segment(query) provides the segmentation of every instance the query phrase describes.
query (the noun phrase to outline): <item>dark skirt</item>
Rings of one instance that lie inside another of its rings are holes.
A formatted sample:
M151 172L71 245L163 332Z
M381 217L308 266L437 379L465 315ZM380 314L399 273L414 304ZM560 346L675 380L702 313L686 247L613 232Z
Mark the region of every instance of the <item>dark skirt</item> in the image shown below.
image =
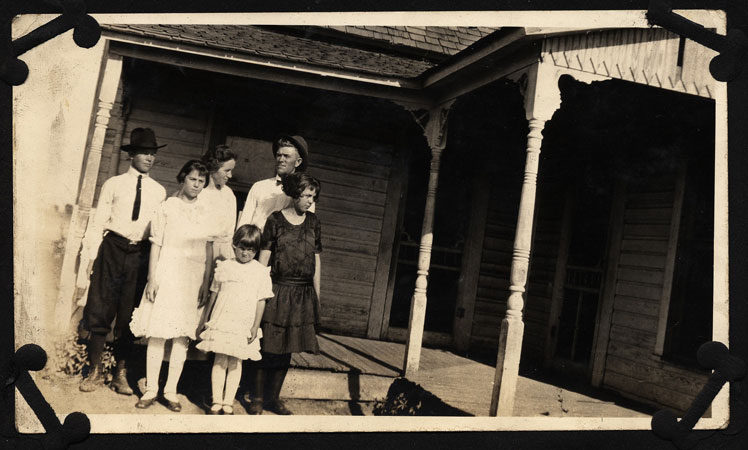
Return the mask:
M263 352L278 354L305 352L319 354L319 348L316 335L316 329L320 322L317 296L311 281L285 280L274 280L273 285L274 297L267 301L261 325L263 333L261 344Z

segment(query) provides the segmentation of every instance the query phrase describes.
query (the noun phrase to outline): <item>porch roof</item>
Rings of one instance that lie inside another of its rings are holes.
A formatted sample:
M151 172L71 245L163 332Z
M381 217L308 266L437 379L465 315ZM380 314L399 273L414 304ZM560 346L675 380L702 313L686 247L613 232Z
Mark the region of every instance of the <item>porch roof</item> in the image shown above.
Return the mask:
M434 52L440 55L454 55L486 36L500 28L476 27L440 27L434 26L424 27L402 26L326 26L322 29L333 30L367 39L386 42L396 46L407 47Z
M106 30L170 42L228 51L332 69L339 69L388 77L405 78L415 78L448 57L461 51L496 30L491 28L421 27L285 27L272 27L225 25L142 25L102 25Z
M546 64L556 66L555 70L589 82L617 78L636 83L711 98L714 84L703 61L715 55L711 50L689 41L683 43L678 36L661 29L596 29L511 27L493 28L438 27L294 26L211 25L118 25L103 25L106 37L121 42L112 48L121 55L243 76L389 99L412 108L426 108L445 103L498 79L520 72L548 56Z

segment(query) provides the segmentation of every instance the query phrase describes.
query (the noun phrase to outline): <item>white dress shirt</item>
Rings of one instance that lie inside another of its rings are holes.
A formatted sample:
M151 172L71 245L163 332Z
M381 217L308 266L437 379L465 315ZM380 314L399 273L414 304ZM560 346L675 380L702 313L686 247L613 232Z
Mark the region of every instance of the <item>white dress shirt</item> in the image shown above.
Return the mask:
M82 242L81 255L92 261L96 258L105 231L112 231L132 241L140 241L149 238L150 225L166 195L165 189L146 174L142 174L131 166L126 173L110 178L103 184L95 213L89 220L88 227ZM132 215L136 192L138 175L142 175L141 186L141 204L138 219L133 222Z
M276 175L276 177L256 182L249 191L245 205L238 222L237 228L245 224L251 224L256 226L262 230L269 215L274 212L282 210L288 207L293 203L293 199L283 192L280 176ZM311 212L315 212L315 204L313 203L309 210Z

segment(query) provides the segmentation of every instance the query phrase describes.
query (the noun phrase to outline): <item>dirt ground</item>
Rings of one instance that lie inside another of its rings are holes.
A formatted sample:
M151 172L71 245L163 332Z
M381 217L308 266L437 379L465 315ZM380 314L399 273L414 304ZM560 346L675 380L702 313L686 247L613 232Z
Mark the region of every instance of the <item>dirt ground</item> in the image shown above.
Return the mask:
M66 414L77 411L89 414L162 414L203 415L210 406L210 375L208 363L204 361L188 361L186 365L177 389L183 411L176 413L167 409L164 402L157 402L147 409L138 409L134 406L146 381L137 370L129 378L137 395L127 396L115 393L105 385L93 392L85 393L77 390L82 377L68 375L58 372L48 372L40 374L35 382L57 414ZM375 402L357 402L325 400L287 399L285 405L296 415L340 415L344 416L361 415L371 416ZM241 387L233 406L235 415L246 415L248 404L241 392ZM165 364L161 374L166 372ZM263 414L273 415L267 411ZM162 387L165 380L161 379Z

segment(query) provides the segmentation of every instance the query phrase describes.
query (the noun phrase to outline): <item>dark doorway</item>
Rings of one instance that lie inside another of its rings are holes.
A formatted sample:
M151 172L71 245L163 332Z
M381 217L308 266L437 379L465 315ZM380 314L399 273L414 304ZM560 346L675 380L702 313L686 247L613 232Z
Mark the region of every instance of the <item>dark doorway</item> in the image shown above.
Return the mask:
M464 181L470 179L464 160L454 151L447 150L443 153L436 197L434 224L434 241L432 249L427 290L428 301L426 310L425 331L445 334L451 336L456 303L462 258L469 213L469 184ZM390 330L407 329L413 292L415 285L425 202L427 192L431 155L427 148L413 151L409 165L406 197L403 205L404 217L399 236L397 266L389 323Z
M560 317L556 332L557 336L553 364L558 370L585 376L589 365L595 330L597 313L605 270L605 257L612 196L612 186L601 183L590 184L583 179L574 188L573 203L567 206L571 211L571 227L568 257L566 264Z

